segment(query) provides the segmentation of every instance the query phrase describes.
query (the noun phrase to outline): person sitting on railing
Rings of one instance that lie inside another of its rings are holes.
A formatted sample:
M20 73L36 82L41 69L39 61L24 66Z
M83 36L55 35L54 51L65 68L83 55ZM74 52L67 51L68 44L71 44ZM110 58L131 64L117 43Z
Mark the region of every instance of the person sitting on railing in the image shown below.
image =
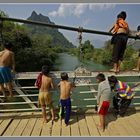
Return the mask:
M64 115L64 111L65 113L65 124L66 126L70 123L69 122L71 111L71 102L70 95L71 95L70 93L73 87L75 87L75 84L68 81L68 77L69 78L67 73L63 72L62 74L61 72L61 80L59 84L58 83L58 87L60 87L60 109L59 116L61 119Z
M98 112L100 120L100 125L99 123L97 127L103 131L104 131L105 127L105 118L108 111L109 105L110 105L111 89L109 84L108 79L105 79L105 75L101 73L97 75L96 78L97 82L99 83L98 87L97 102L98 108Z
M42 109L43 123L47 123L47 117L46 110L46 106L48 106L51 112L52 118L52 122L54 121L55 117L53 103L51 95L51 93L49 93L50 86L52 88L54 88L53 82L51 77L49 75L50 70L49 70L48 66L44 65L43 67L42 65L42 73L39 77L41 81L39 82L41 83L39 89L39 95L38 99L39 101L39 105L41 105ZM36 80L35 85L36 86L38 87L37 82Z
M125 114L130 104L133 97L134 97L134 93L132 93L132 91L129 85L128 86L125 82L119 81L115 76L112 76L108 77L108 79L110 83L111 89L117 93L113 96L113 108L114 106L115 115L119 117L120 116L122 116L122 118Z
M14 74L15 72L15 61L14 52L12 52L12 47L13 47L12 43L8 42L5 42L4 45L4 50L0 52L0 87L1 91L6 98L7 96L4 89L4 85L5 85L9 92L9 96L11 97L13 96L13 92L12 91L13 85L12 80L13 80L11 72L11 69Z
M122 11L121 13L117 15L117 19L115 23L111 28L109 31L110 32L112 32L113 36L111 40L111 44L113 44L113 47L112 60L114 64L113 69L109 70L115 72L119 72L120 70L120 65L123 59L123 56L125 51L128 38L129 30L128 24L127 24L125 20L126 18L126 12Z

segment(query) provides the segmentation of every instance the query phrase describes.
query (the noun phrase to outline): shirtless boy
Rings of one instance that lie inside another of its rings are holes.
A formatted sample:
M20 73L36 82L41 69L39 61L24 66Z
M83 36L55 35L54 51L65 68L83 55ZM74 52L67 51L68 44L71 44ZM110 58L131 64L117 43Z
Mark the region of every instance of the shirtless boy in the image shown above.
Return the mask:
M51 112L52 117L52 121L54 121L55 118L53 105L52 102L51 93L49 91L50 88L54 88L53 82L51 77L49 77L49 71L48 66L44 65L42 68L41 79L40 87L38 87L39 89L39 98L38 96L39 100L39 105L41 105L42 109L43 123L47 123L47 117L46 110L46 106L48 106ZM37 81L36 80L35 86L38 86L36 85Z
M13 96L12 89L13 88L12 85L12 80L11 69L14 74L15 70L15 59L14 54L11 50L13 46L11 43L5 43L4 46L4 50L0 52L0 87L1 91L5 97L7 96L4 89L4 85L5 83L7 90L8 88L8 90L11 98Z
M74 84L68 81L68 74L64 72L65 73L61 73L61 80L59 84L57 85L60 86L60 102L61 106L60 111L60 115L61 117L65 114L63 113L66 112L65 117L65 125L67 126L69 122L71 110L71 103L70 94L71 90L74 86Z

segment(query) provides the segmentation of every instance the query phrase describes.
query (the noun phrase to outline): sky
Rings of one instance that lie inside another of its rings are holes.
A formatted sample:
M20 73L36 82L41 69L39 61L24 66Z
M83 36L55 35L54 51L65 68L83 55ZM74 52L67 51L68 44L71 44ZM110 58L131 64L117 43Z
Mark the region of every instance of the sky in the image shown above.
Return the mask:
M31 15L32 11L36 11L37 14L41 14L50 18L50 20L56 24L74 27L80 27L78 26L88 29L95 30L108 32L109 29L115 21L118 14L122 11L126 11L127 15L126 21L128 22L130 30L136 30L138 25L140 25L140 4L136 3L130 4L126 3L122 4L108 3L51 3L43 3L37 4L33 3L23 4L25 3L17 4L12 3L6 4L2 4L1 2L0 6L0 10L4 11L9 17L13 18L17 18L26 19ZM104 41L105 41L111 38L112 37L106 36L93 34L83 33L83 42L86 40L90 40L96 48L97 47L103 47ZM63 30L58 30L63 33L66 38L75 45L78 45L78 33L73 31Z

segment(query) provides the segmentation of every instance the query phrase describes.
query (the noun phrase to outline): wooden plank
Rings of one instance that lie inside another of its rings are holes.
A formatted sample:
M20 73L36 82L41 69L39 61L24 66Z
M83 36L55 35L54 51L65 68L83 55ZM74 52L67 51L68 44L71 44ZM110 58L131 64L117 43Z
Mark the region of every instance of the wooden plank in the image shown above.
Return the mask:
M30 136L31 134L37 119L35 118L30 118L22 134L22 136Z
M52 128L52 121L47 122L49 123L44 123L43 126L41 134L41 136L51 136Z
M25 128L29 120L30 119L21 119L20 123L18 125L12 135L13 136L21 136L23 131Z
M136 115L138 114L134 114L129 117L129 121L130 121L132 125L131 125L134 131L136 132L136 136L140 136L140 120L139 122L140 118Z
M128 135L136 136L137 135L135 129L136 128L132 128L136 126L135 125L132 120L131 117L132 116L125 116L123 120L123 124L124 124L128 133Z
M109 134L108 130L106 129L105 128L104 132L101 132L103 131L97 128L101 136L108 136ZM96 123L96 128L98 123L99 125L99 116L97 115L93 115L93 118Z
M5 132L3 136L12 136L12 135L14 131L18 125L20 121L20 119L14 119L10 125Z
M127 126L124 122L124 118L117 118L116 122L115 120L115 125L117 125L119 130L121 130L120 134L121 133L120 135L123 136L127 136L132 134L128 134L127 127ZM130 131L130 133L131 133L131 132Z
M59 119L56 121L55 121L52 127L52 131L51 135L54 136L60 136L61 134L61 120Z
M67 127L65 124L64 119L62 121L62 125L61 136L70 136L70 123Z
M2 123L3 119L0 119L0 125Z
M80 116L82 115L78 116L78 121L80 133L81 136L90 136L87 125L85 120L85 116L84 115Z
M126 130L124 125L122 125L122 121L124 121L122 119L124 118L116 118L115 122L114 120L114 126L116 127L116 131L120 134L119 135L123 136L127 136L128 134L128 132ZM111 116L110 114L109 118ZM112 114L112 116L113 116L113 115ZM113 130L113 132L114 132L114 131Z
M137 112L136 115L140 120L140 112Z
M2 136L2 135L5 131L9 125L11 121L11 119L5 119L5 121L4 119L0 125L0 136Z
M96 126L95 122L92 117L93 116L87 116L86 114L86 120L88 128L90 135L91 136L100 136L99 132Z
M70 123L71 127L71 136L80 136L80 132L77 119L78 119L76 115L72 116L71 117Z
M110 113L111 114L108 114L106 119L107 119L108 124L107 128L110 136L118 136L123 135L122 130L121 131L120 126L119 128L117 122L116 124L117 119L114 115Z
M41 131L43 126L43 123L42 118L38 118L36 122L33 130L31 136L40 136L41 135Z

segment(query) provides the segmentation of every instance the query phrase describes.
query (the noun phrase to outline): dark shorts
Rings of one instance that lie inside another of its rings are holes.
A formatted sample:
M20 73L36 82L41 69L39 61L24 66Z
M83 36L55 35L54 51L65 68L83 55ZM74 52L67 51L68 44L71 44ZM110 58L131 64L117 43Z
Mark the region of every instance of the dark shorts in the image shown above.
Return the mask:
M98 113L101 115L106 115L107 114L110 103L107 101L103 101L103 102L100 108Z
M69 97L68 99L62 100L63 99L60 100L61 106L59 114L59 116L63 117L65 113L65 124L68 124L69 122L71 110L71 100Z
M0 67L0 83L2 84L7 83L12 81L12 77L10 68L8 67Z
M113 46L112 60L115 64L116 63L120 60L121 62L123 60L123 56L126 48L128 37L126 34L118 34L114 36L113 43L112 42Z
M124 115L126 112L128 108L131 103L132 99L124 99L120 97L117 95L116 94L113 98L113 104L114 110L117 114L122 115Z

